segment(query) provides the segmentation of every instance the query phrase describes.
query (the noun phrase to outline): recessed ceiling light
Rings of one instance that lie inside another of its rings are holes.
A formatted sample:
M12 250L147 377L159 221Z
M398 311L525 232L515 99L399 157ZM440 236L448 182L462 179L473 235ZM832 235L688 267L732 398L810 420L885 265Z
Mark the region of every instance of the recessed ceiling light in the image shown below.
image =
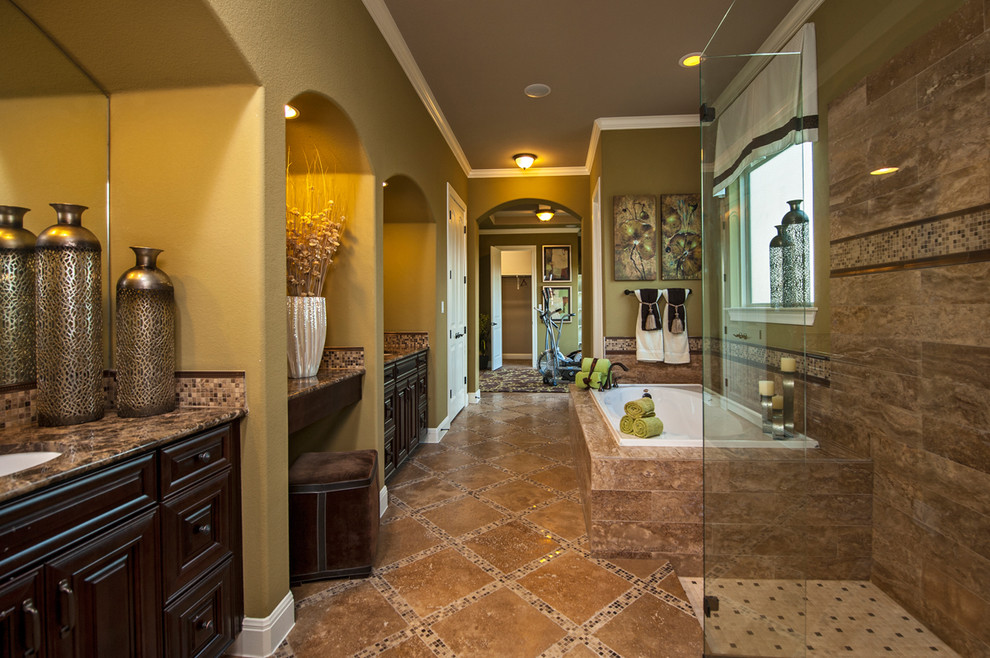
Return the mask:
M294 107L288 104L284 105L285 119L293 119L299 116L299 111Z
M525 95L531 98L541 98L550 95L551 89L548 85L541 83L535 83L525 87L524 91Z
M879 168L870 172L871 175L878 176L894 173L898 171L899 167L888 166Z
M690 68L698 66L700 64L702 53L698 52L693 52L682 56L679 60L679 65L686 68Z

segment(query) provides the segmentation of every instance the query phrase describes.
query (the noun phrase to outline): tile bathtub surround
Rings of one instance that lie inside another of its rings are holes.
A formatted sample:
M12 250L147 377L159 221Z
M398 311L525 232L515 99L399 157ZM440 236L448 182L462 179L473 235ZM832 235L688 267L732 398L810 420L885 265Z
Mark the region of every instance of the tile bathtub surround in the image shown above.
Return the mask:
M990 634L985 623L990 608L990 447L990 263L946 258L915 268L918 257L969 254L975 260L987 246L986 209L990 196L987 74L990 70L990 34L985 29L985 3L970 0L943 22L830 105L828 114L831 238L840 260L833 263L830 281L833 364L830 398L835 431L855 432L857 448L872 458L874 465L873 581L962 655L990 655ZM873 181L864 173L874 155L900 164L901 172Z
M316 582L295 588L296 625L276 656L447 656L502 655L559 657L652 655L660 643L668 656L690 658L702 655L701 628L671 565L662 560L600 559L590 556L567 433L567 398L558 394L494 393L462 411L440 444L421 445L389 483L390 505L382 521L378 554L372 576L362 580Z
M429 336L428 332L386 332L384 335L384 349L386 352L397 351L404 351L414 349L429 348Z
M325 347L320 366L321 369L334 369L360 367L364 367L364 347Z

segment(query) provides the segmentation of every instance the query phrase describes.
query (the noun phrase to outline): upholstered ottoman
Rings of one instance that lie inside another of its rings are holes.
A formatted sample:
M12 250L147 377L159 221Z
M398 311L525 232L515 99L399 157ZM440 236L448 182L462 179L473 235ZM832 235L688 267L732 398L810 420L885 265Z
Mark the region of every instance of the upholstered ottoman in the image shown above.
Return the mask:
M349 452L302 453L289 469L290 576L292 584L332 578L370 575L376 554L379 525L379 491L376 450L361 450Z

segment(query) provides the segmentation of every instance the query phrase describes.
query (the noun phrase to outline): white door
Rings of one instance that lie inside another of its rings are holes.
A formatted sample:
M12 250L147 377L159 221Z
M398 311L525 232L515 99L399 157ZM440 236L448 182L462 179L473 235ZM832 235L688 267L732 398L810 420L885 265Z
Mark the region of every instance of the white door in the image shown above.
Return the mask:
M490 350L491 360L490 365L491 371L502 367L503 354L502 341L502 300L501 296L502 284L502 273L501 261L502 251L496 247L491 247L491 327Z
M453 419L467 403L467 293L466 272L467 250L466 225L466 206L448 183L447 206L448 213L447 230L447 248L448 279L447 296L448 366L448 418Z

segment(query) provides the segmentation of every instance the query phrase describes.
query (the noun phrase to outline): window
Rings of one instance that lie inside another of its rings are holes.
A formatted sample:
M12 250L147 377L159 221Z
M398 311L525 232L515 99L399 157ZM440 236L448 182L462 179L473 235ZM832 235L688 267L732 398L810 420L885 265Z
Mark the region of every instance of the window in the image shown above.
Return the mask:
M741 180L745 202L745 219L743 223L741 239L744 246L744 258L742 262L743 306L770 305L769 243L776 234L776 227L789 209L786 201L803 198L802 208L809 218L808 236L811 241L813 234L813 210L812 145L808 142L792 146L756 165ZM811 283L809 305L814 303L814 249L810 248Z

